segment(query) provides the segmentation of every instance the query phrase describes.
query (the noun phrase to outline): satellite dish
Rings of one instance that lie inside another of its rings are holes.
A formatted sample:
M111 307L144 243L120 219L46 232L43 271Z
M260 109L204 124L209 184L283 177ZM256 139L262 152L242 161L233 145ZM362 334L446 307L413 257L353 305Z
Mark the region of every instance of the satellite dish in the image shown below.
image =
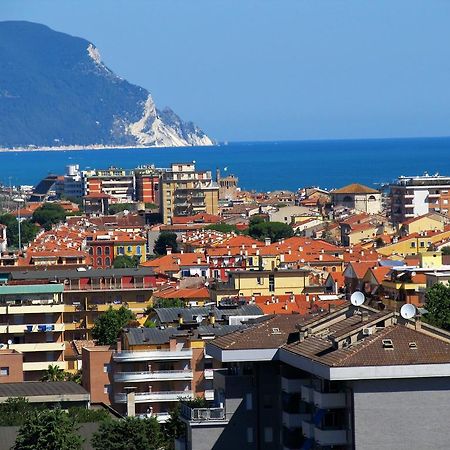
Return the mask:
M405 319L410 319L416 316L416 307L412 304L406 304L401 307L400 312L401 316Z
M10 339L7 341L8 345L10 345L14 342Z
M365 300L365 297L363 293L359 291L356 291L351 295L350 300L353 306L359 306L363 304Z
M201 323L203 319L204 318L200 315L196 317L196 321L197 323Z

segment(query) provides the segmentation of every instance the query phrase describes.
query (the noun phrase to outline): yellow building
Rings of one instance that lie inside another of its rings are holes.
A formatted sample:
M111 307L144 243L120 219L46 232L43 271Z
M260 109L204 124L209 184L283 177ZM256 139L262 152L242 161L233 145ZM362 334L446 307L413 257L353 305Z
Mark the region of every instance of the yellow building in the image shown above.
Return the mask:
M223 283L218 283L212 286L210 291L212 300L218 303L223 299L231 297L243 297L279 295L297 295L309 292L314 292L316 286L310 285L309 274L308 270L262 270L258 271L239 271L229 272L229 277L227 282Z
M399 239L398 242L391 244L381 248L377 249L378 253L384 256L398 255L400 256L415 255L429 251L433 244L441 241L450 237L450 231L446 231L442 232L425 232L419 233Z
M162 174L160 186L160 210L164 224L170 224L173 216L191 216L200 213L204 213L218 215L219 189L218 184L212 180L212 175L210 171L202 172L196 172L194 163L171 164L171 169Z
M114 258L120 256L139 257L141 261L146 261L146 240L140 236L124 234L118 234L114 236Z
M400 232L401 235L406 236L415 233L420 233L432 230L437 231L444 231L445 222L449 219L439 214L433 213L429 213L418 217L416 217L406 221L401 225Z

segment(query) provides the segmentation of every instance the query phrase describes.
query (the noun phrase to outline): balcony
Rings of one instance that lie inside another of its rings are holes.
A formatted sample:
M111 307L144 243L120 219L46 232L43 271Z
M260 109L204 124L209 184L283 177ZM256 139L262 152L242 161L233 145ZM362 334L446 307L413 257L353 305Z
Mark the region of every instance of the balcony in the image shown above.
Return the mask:
M212 380L214 377L214 370L212 369L205 369L204 372L204 378L208 380Z
M171 417L169 412L160 412L156 413L140 414L136 417L143 419L147 419L152 417L156 418L159 423L166 423L170 418Z
M53 342L49 343L33 343L13 344L9 345L9 349L16 350L22 352L30 352L53 351L62 351L66 348L64 342Z
M135 392L135 402L138 403L166 402L172 401L176 402L182 399L194 399L193 391L186 390L184 391L171 391L149 392ZM123 393L120 393L115 395L115 403L126 403L127 399L127 394Z
M347 435L347 431L344 429L333 429L329 428L323 429L315 427L314 432L314 438L317 443L322 446L343 445L348 444Z
M126 372L119 372L115 373L114 377L114 381L119 382L128 382L132 381L139 382L152 381L154 380L159 381L182 380L193 380L193 374L192 370L170 370L168 371L160 371Z
M315 406L321 409L337 409L346 407L346 397L345 393L339 392L341 393L322 393L314 390L313 395L313 402Z
M307 403L312 403L313 401L313 388L310 386L303 385L302 387L301 385L301 399Z
M47 332L62 332L66 329L64 323L54 323L52 324L33 324L11 325L8 326L8 333L24 333Z
M301 424L302 432L306 439L314 439L314 429L315 427L313 423L309 421L305 421L305 420L301 422Z
M112 291L135 290L152 290L155 288L151 284L141 283L114 283L110 284L104 283L106 284L97 284L75 285L65 285L63 290L72 292L81 291Z
M214 399L214 390L205 390L204 395L205 399L209 401L215 400Z
M226 421L226 414L224 408L191 408L185 404L181 404L181 417L191 422L195 422Z
M26 371L40 371L47 370L49 365L57 366L61 369L66 370L66 362L62 361L45 361L43 362L24 362L23 365L23 370Z
M145 351L126 351L115 353L113 357L115 361L120 362L145 361L154 360L160 360L167 361L171 360L192 359L192 349L182 349L184 350L172 351L167 350Z
M30 305L9 305L7 313L11 315L14 314L25 314L30 313L28 314L51 313L60 313L64 312L65 304L47 304L37 305L34 304Z
M85 328L84 321L80 321L78 322L65 323L65 331L71 331Z
M8 325L4 324L1 324L0 327L0 334L3 334L8 332Z
M302 421L307 421L311 419L311 414L301 413L291 413L283 411L282 416L282 423L285 427L290 428L300 428L302 425Z
M301 387L308 381L304 379L300 379L281 377L281 387L283 391L290 394L299 393L301 392Z

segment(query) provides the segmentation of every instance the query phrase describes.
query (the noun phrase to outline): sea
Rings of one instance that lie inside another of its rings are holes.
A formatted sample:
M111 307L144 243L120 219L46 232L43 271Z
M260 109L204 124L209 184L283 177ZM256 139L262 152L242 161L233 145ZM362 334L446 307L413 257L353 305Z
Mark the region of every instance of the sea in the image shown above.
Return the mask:
M105 149L101 150L15 151L0 153L0 182L5 185L34 185L49 174L64 174L66 165L79 163L80 169L116 167L130 169L142 165L153 164L157 167L167 167L172 163L195 161L197 169L215 171L219 168L223 177L230 173L238 177L240 187L247 190L265 191L284 190L295 190L301 187L314 186L329 189L336 188L355 182L377 188L393 181L399 176L434 174L450 175L450 137L433 138L350 140L247 142L233 142L210 147Z

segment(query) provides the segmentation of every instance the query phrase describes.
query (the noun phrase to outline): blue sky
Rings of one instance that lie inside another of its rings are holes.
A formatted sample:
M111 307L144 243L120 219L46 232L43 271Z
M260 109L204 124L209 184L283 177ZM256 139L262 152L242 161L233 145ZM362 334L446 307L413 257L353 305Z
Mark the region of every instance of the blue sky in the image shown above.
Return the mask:
M450 1L446 0L0 0L0 20L28 20L46 24L57 30L86 38L97 45L106 64L121 76L150 90L159 106L169 105L184 118L193 120L215 138L222 140L275 140L436 136L450 135Z

